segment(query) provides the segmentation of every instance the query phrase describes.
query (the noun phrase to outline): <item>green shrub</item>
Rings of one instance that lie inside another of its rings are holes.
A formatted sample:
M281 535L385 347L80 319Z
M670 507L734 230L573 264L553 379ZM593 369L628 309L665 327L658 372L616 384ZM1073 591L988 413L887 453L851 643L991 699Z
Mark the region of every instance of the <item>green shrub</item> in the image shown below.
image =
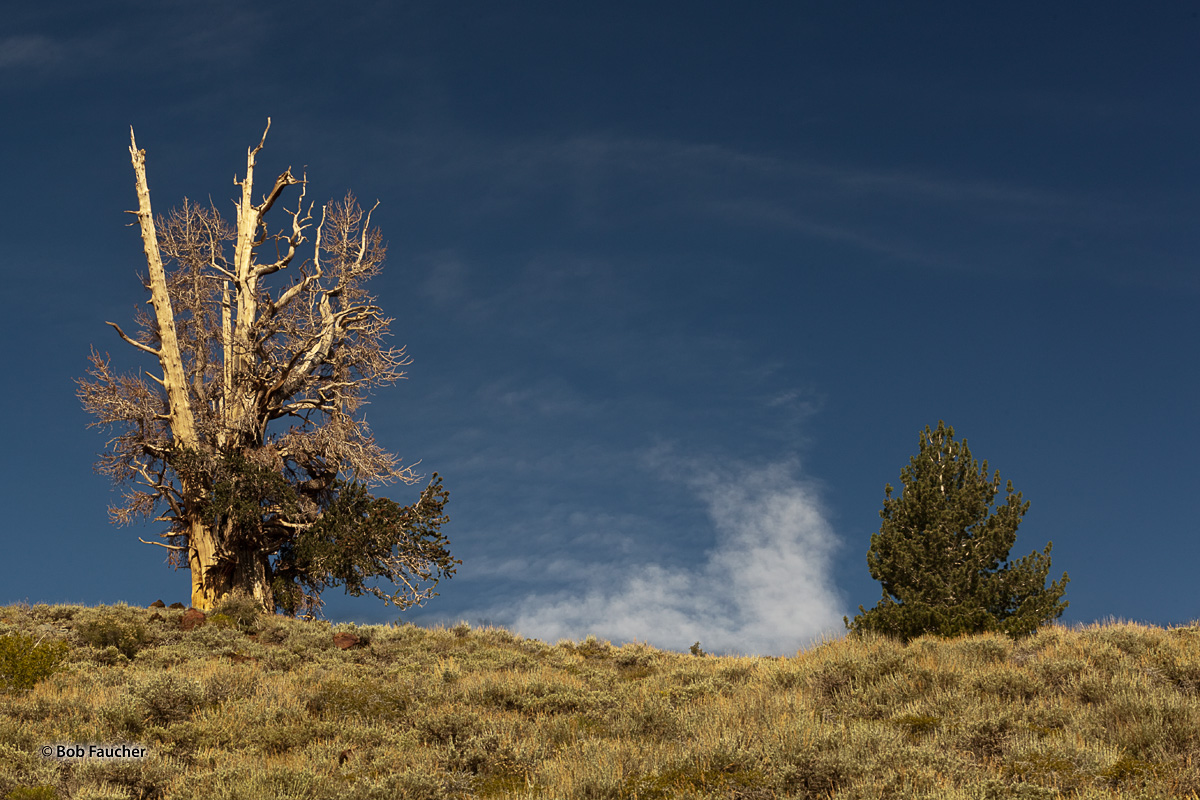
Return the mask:
M635 774L626 779L625 790L634 797L659 800L701 794L708 796L757 797L769 796L763 788L765 780L759 771L741 766L737 762L719 768L711 766L707 768L693 763L688 763L664 769L654 774Z
M1125 782L1138 783L1153 775L1155 768L1154 764L1138 758L1126 753L1113 763L1099 771L1099 776L1108 781L1115 787Z
M237 622L229 615L222 613L213 613L206 618L206 624L212 625L219 628L231 628L238 627Z
M257 621L262 614L262 608L255 599L242 593L234 593L222 599L213 610L213 614L208 617L207 621L213 623L215 616L222 616L245 633L254 632Z
M140 700L128 695L121 695L95 710L96 715L103 724L106 731L110 731L115 734L115 738L136 737L140 736L146 727L147 717L146 708Z
M256 639L260 644L269 645L277 645L282 644L288 640L290 634L287 625L273 619L269 619L263 622L256 635Z
M6 796L6 800L59 800L59 795L55 787L47 785L40 785L31 787L19 787L9 792Z
M133 695L140 700L150 724L165 725L185 719L204 702L204 688L196 681L166 673L153 676L134 687Z
M69 645L62 641L39 641L30 636L19 634L0 636L0 688L22 692L29 690L38 682L48 677L55 672L69 650Z
M207 624L184 634L185 640L200 652L212 656L223 656L227 657L238 653L245 649L248 644L246 636L232 624L226 616L227 621L223 624Z
M76 634L84 643L99 651L113 647L128 659L132 659L150 641L143 623L113 617L99 616L84 621L76 627Z
M402 686L376 679L334 678L325 681L313 690L306 705L311 714L331 719L354 719L387 722L404 720L413 701L412 694Z
M918 736L936 731L942 724L942 717L919 714L911 714L892 719L892 723L904 729L912 736Z

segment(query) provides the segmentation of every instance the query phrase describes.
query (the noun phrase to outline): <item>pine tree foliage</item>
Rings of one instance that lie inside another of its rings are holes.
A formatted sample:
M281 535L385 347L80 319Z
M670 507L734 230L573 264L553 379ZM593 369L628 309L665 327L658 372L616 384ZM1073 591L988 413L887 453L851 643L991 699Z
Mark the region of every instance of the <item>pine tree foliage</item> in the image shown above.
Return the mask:
M893 498L893 486L886 486L880 531L872 536L867 558L871 576L882 583L882 598L873 609L861 611L846 627L857 632L870 630L908 640L927 633L949 636L990 631L1002 632L1015 637L1033 633L1041 625L1060 616L1068 603L1062 599L1069 576L1045 585L1051 565L1051 542L1042 551L1008 562L1018 526L1030 505L1008 480L1003 504L995 505L1001 481L998 470L989 480L987 460L980 465L972 456L966 440L954 441L954 429L940 421L936 430L926 427L920 437L920 451L901 472L902 494Z

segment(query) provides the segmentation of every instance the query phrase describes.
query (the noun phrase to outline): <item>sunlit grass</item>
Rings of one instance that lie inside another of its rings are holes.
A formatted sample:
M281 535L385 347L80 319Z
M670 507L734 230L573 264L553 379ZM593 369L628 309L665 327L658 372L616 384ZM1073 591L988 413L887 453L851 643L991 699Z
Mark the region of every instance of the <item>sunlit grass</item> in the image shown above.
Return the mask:
M697 656L597 641L542 643L497 628L335 625L265 617L180 631L180 611L38 605L0 607L0 636L21 634L69 644L65 662L31 689L0 694L0 798L410 798L495 797L588 798L1050 798L1196 797L1200 782L1200 627L1161 628L1114 621L1075 629L1051 625L1023 641L988 635L949 640L926 637L904 645L879 637L833 639L788 658ZM39 756L38 746L57 742L137 743L150 749L143 761L57 761ZM342 651L332 636L343 629L362 638L361 647Z

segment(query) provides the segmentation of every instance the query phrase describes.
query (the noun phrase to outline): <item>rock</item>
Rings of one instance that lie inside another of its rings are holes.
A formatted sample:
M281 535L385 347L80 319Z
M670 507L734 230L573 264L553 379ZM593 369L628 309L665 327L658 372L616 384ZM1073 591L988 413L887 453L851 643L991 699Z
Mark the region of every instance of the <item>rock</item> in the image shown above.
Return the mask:
M179 602L175 602L170 605L169 608L179 610L187 608L185 605Z
M346 632L340 632L333 635L334 644L339 648L343 650L347 650L361 646L363 642L361 638L354 634Z
M160 598L153 603L149 605L150 608L154 608L161 609L166 607L166 604Z
M182 616L180 623L181 630L188 631L205 624L205 614L194 608L188 608Z
M149 621L161 621L163 618L161 614L156 612L149 617Z

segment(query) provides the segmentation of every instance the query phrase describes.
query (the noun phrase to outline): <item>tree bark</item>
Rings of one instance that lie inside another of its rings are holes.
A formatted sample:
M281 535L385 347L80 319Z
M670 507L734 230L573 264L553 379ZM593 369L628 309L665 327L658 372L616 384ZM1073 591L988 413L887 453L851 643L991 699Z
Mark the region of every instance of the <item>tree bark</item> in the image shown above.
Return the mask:
M193 519L189 523L188 546L188 560L191 577L191 607L207 612L212 609L223 595L223 587L213 580L217 559L217 546L215 534L199 520Z
M270 571L269 559L264 553L239 550L234 554L234 562L228 589L229 593L241 593L256 600L262 608L271 611L275 610L275 602L269 579Z
M145 151L137 148L132 127L130 151L135 174L139 207L137 212L147 264L152 305L155 311L160 341L158 356L162 372L161 384L167 394L169 421L176 448L198 452L200 448L175 326L175 319L155 227L145 167ZM206 611L211 609L220 595L208 577L217 564L218 544L215 532L200 519L191 519L188 528L188 562L191 573L192 607ZM181 491L185 506L194 502L203 488L181 479Z

